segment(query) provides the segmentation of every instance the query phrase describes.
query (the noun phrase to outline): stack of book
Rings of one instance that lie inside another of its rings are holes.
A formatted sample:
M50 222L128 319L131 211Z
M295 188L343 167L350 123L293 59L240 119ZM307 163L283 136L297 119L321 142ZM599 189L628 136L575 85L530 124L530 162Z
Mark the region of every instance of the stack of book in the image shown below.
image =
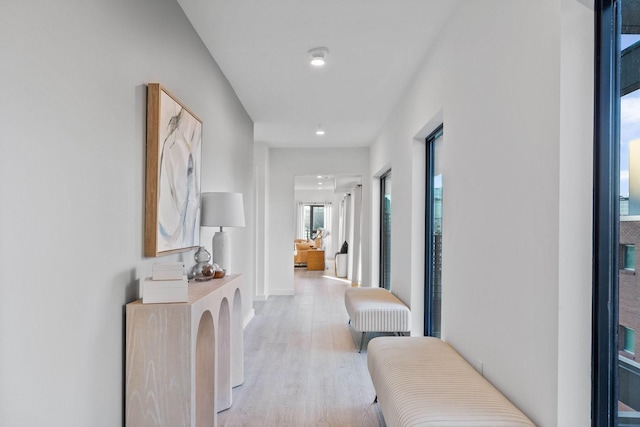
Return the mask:
M184 264L180 262L165 262L154 264L152 268L152 277L144 279L142 290L142 304L153 303L163 303L188 302L188 282L187 278L184 274Z

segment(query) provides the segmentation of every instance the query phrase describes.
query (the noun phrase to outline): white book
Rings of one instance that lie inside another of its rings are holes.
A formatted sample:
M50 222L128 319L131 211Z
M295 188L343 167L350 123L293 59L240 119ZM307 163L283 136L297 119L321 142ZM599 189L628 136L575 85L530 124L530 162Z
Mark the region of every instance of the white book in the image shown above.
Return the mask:
M184 264L180 262L167 262L165 263L157 263L153 265L152 270L152 280L179 280L183 277L184 271Z

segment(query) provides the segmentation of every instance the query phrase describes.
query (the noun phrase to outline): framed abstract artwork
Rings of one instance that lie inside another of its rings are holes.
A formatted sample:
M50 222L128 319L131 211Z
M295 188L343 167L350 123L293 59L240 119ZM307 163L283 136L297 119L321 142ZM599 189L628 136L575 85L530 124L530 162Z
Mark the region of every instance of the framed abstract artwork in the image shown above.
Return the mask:
M145 205L144 256L154 257L187 250L199 245L201 155L202 133L202 121L158 83L149 83L147 94L146 188Z

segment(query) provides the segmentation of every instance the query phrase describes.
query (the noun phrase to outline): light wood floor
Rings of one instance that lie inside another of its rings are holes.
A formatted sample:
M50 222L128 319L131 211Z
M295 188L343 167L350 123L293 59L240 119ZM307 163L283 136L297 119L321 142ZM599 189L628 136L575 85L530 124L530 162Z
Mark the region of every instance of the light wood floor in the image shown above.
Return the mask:
M255 304L256 315L245 330L245 383L233 389L233 403L231 408L218 414L218 425L226 427L245 426L282 426L301 427L305 426L376 427L385 425L378 404L372 404L375 394L366 365L366 344L361 354L357 352L344 303L344 292L351 285L334 277L331 269L324 271L309 271L297 268L295 274L295 296L270 296L267 301Z

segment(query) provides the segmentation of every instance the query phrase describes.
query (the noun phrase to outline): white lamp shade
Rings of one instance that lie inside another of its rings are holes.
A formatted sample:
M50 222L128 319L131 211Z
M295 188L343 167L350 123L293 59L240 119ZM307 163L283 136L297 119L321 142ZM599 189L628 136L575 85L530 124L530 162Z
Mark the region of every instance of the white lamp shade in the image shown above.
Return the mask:
M220 192L206 192L201 194L201 226L234 227L245 227L245 222L242 193Z

